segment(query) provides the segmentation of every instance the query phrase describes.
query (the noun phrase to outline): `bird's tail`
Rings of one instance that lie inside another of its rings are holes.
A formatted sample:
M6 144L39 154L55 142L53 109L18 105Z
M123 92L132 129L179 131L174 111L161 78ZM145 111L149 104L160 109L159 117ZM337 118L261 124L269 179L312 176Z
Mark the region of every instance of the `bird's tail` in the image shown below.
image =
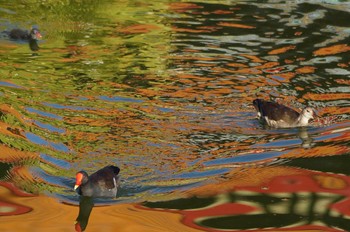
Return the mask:
M120 173L120 168L116 166L110 166L112 169L115 175L118 175L119 171Z

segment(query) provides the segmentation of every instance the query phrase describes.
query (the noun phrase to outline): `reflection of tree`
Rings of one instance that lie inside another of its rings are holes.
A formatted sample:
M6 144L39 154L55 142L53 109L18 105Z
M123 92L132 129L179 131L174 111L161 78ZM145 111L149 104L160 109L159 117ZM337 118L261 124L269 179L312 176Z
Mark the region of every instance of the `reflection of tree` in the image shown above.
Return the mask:
M73 159L80 158L75 154L84 154L91 152L116 154L115 147L114 137L108 138L115 119L116 107L129 113L125 116L128 128L131 124L127 117L140 111L140 116L144 115L141 111L128 104L100 101L99 96L109 96L124 88L132 90L131 95L134 95L133 85L151 86L145 75L153 79L160 73L164 73L165 61L159 57L165 57L168 52L168 28L163 23L164 17L157 14L147 14L147 12L167 10L164 3L145 4L142 8L138 4L124 1L109 4L94 1L76 2L68 1L57 4L53 1L33 4L19 3L15 1L4 8L17 13L1 15L9 22L9 26L28 21L28 25L18 25L25 28L36 23L46 37L39 57L31 58L24 57L15 49L9 50L10 55L6 57L0 54L4 67L0 71L1 77L9 77L9 85L13 84L14 88L5 88L0 101L0 124L0 139L7 152L13 156L18 167L10 172L10 179L25 189L32 192L50 191L61 194L63 187L68 185L66 179L74 174L76 170L68 170ZM37 144L25 137L28 132L41 140L42 144ZM34 82L46 83L42 87L43 92L36 87L30 88ZM118 143L122 148L129 138L125 137ZM28 167L38 167L39 173L34 173ZM134 124L129 132L138 133ZM56 148L67 147L68 153ZM51 182L47 180L51 177L57 180ZM45 63L45 70L41 61ZM106 146L100 145L106 142Z
M6 18L13 23L26 22L30 22L41 25L46 25L45 31L57 29L55 30L59 31L64 28L55 27L53 28L49 27L50 23L56 22L64 22L63 26L68 29L74 24L71 22L93 22L96 18L96 12L101 6L100 2L92 1L76 2L78 1L67 1L65 2L61 1L58 5L56 1L46 1L45 4L39 2L33 3L35 2L26 3L22 1L15 1L5 6L3 5L7 10L12 11L17 13L15 14L6 14Z
M204 230L208 229L219 230L242 230L259 231L263 229L267 231L273 231L277 229L280 231L294 229L304 230L317 228L323 231L329 228L340 228L349 232L349 228L348 208L350 203L348 187L350 183L350 179L346 176L333 174L320 174L320 172L304 171L300 173L301 170L295 170L299 173L295 175L276 176L265 183L261 185L249 185L249 183L236 186L234 190L228 193L221 192L217 195L198 198L194 197L186 199L179 199L161 202L148 202L143 204L142 208L147 208L151 210L177 212L183 215L183 223L188 226L195 228ZM230 184L233 185L240 182L233 179ZM207 191L202 193L206 195Z
M33 195L26 193L20 190L11 183L9 182L4 182L0 181L0 216L10 216L24 214L28 213L33 210L30 207L13 202L14 199L19 196L22 197L29 197L33 196ZM8 194L3 194L2 196L3 190L2 192L1 188L5 188L10 193ZM0 167L4 168L3 167L3 164L2 166L0 162Z
M320 33L329 38L335 35L344 45L345 27L337 27L341 33L331 31L316 19L312 19L314 5L310 8L303 4L292 3L285 8L268 7L264 4L231 4L179 3L120 1L111 2L89 1L66 1L59 4L55 1L31 4L15 1L2 8L12 10L18 14L8 14L4 11L3 17L14 24L18 22L37 23L47 39L39 56L27 58L19 49L5 48L0 53L1 67L0 74L5 81L1 82L0 117L0 135L2 155L7 157L5 161L21 167L10 172L12 179L28 190L60 192L68 186L77 166L88 167L92 163L107 164L111 159L123 162L125 173L138 193L159 185L159 179L164 180L163 185L178 188L178 182L191 179L174 180L173 175L185 173L192 177L194 172L209 171L204 162L217 159L256 152L258 156L262 149L253 149L257 142L263 145L271 141L276 141L276 134L257 133L256 127L249 120L250 115L243 112L252 92L263 87L259 94L294 99L304 95L306 100L332 102L349 98L337 86L345 87L349 83L345 76L341 79L331 76L316 75L317 71L323 68L314 58L321 60L334 55L346 60L347 45L328 47L327 38L323 49L313 47L313 38L321 39ZM289 156L313 156L339 154L347 140L345 136L335 145L330 143L318 150L309 149L307 155L304 149L286 151ZM337 105L329 113L345 114L349 109ZM26 137L27 132L37 136L44 144L35 144ZM312 140L302 132L299 136L307 147ZM348 67L336 61L328 63L325 67ZM292 23L304 16L307 20L292 26L286 26L286 22ZM66 146L70 152L59 150L56 145ZM216 174L210 173L202 179L217 178ZM115 100L114 96L121 96L123 100ZM340 92L333 95L329 91ZM329 32L323 34L322 29Z
M349 220L338 215L336 216L331 216L332 210L329 210L333 204L342 201L345 197L336 195L325 196L321 194L314 193L305 195L301 194L291 194L290 196L278 197L266 195L256 196L246 196L237 194L230 195L230 198L236 200L233 202L244 205L255 204L257 207L263 210L256 213L237 215L220 215L196 221L197 223L205 227L224 229L240 229L263 228L279 228L288 227L294 224L305 225L315 225L319 223L324 226L338 226L339 219L343 219L343 229L350 229L346 224L349 224Z

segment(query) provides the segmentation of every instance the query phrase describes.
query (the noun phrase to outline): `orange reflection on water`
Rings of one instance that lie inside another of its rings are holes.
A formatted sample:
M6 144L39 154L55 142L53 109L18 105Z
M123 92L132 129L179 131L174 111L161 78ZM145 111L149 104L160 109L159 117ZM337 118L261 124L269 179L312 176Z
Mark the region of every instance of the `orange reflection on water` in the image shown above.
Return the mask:
M122 205L102 206L98 206L93 208L86 231L92 232L95 231L118 231L122 232L133 231L146 231L158 232L169 231L169 227L173 231L195 232L199 230L188 227L180 223L181 215L163 212L154 212L137 208L132 204L120 204ZM23 197L19 197L11 196L10 200L15 205L27 208L32 210L24 211L19 215L13 215L10 217L0 217L0 225L1 231L8 232L17 231L15 232L42 231L74 231L74 222L78 213L78 206L63 204L52 198L39 195L41 196ZM0 185L0 193L3 197L3 191Z
M170 201L162 203L147 204L139 207L153 211L178 213L183 216L182 222L190 227L212 232L227 231L248 231L241 228L246 228L250 231L326 231L339 232L348 227L345 223L349 222L346 216L350 214L349 207L350 202L349 197L350 180L348 176L321 172L291 167L259 167L231 172L226 181L208 186L203 186L189 192L189 197L199 196L207 204L195 205L194 209L187 210L188 206L182 205L181 200L177 200L177 205ZM274 227L275 223L260 221L250 221L249 217L253 220L258 218L262 220L268 215L287 219L294 218L291 223L281 221L281 226ZM183 204L191 202L183 198ZM250 224L255 225L250 228ZM194 197L193 200L199 199Z
M220 22L216 25L220 26L233 27L237 28L252 29L256 28L255 26L251 26L242 24L235 23L221 22Z
M288 51L289 50L293 50L297 47L293 45L289 45L291 46L288 46L272 50L268 52L268 54L273 55L284 53Z
M345 52L350 51L350 46L345 44L336 44L338 45L334 45L327 47L321 48L313 52L315 54L313 55L320 56L331 55Z
M1 152L0 153L0 162L16 162L23 159L34 159L38 157L39 156L35 153L28 151L22 151L17 149L11 148L5 145L1 144L0 147Z
M192 3L185 3L173 2L175 3L170 3L169 5L169 9L177 12L186 12L186 10L201 8L203 7L196 5L198 4Z
M32 211L32 207L28 207L23 204L19 204L15 202L15 199L19 199L21 197L32 197L33 195L24 192L19 189L12 184L12 183L0 181L0 216L9 216L25 214L31 211Z

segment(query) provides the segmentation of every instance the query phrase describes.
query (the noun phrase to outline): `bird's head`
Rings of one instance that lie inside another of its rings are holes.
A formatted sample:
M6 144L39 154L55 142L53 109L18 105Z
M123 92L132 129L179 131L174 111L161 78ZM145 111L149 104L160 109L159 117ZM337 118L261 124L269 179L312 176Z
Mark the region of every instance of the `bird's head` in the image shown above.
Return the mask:
M42 36L40 32L37 28L32 28L30 32L30 35L31 39L36 40L41 40L42 38Z
M87 182L88 178L88 174L84 171L79 171L76 175L76 184L75 182L74 190L75 190L81 185Z
M317 116L318 117L314 109L310 107L306 107L301 113L302 117L306 119L309 123L310 120L314 120Z

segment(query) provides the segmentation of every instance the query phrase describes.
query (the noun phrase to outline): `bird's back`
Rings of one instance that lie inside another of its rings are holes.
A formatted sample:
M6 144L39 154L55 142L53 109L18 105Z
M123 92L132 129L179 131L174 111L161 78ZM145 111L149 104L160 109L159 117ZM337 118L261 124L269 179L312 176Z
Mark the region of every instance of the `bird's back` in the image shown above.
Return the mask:
M27 40L29 35L28 32L20 29L14 29L10 31L9 36L11 39L18 40Z
M279 121L283 123L290 124L292 124L296 122L299 116L299 113L292 109L286 106L273 102L267 101L260 99L256 99L252 102L255 108L259 113L260 118L267 120L278 122Z
M89 181L81 188L82 194L82 195L86 196L99 197L116 197L117 191L117 189L119 185L119 178L118 173L119 175L120 170L118 167L110 165L103 168L97 171L89 176Z

